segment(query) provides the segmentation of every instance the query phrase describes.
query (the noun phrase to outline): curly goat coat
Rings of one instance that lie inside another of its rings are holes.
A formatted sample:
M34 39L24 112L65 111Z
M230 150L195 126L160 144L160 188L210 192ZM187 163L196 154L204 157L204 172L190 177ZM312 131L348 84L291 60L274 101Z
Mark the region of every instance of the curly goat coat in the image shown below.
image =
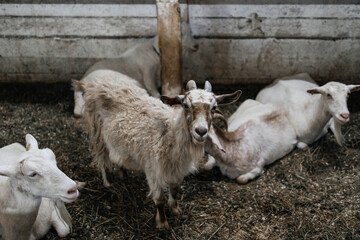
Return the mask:
M157 207L156 224L158 228L169 228L164 209L166 199L163 191L169 189L169 196L168 203L174 214L179 214L180 210L176 201L177 192L184 177L197 165L204 152L204 145L212 119L217 104L234 102L241 96L241 90L231 94L216 96L211 91L210 83L206 82L204 90L196 88L196 83L192 80L187 83L187 93L173 97L161 97L163 102L147 95L146 91L133 84L124 83L124 87L118 82L124 82L125 76L120 74L116 85L102 79L87 83L81 83L84 90L85 107L84 116L90 128L90 139L95 160L101 170L105 187L109 185L106 175L106 170L110 170L115 167L144 171L150 189L150 193ZM179 105L183 107L172 107L168 105Z
M87 82L92 80L92 78L87 76L97 70L110 70L124 74L138 81L139 86L147 90L151 96L159 98L160 94L158 90L161 86L160 73L161 66L160 65L160 52L158 42L158 36L157 36L143 43L133 46L123 53L119 58L107 59L96 63L91 67L87 71L84 75L81 80ZM187 57L191 53L197 51L198 45L192 37L191 29L189 23L183 21L182 26L182 40L183 46L182 57ZM83 92L74 85L74 115L77 117L81 117L83 113L83 104L84 106Z
M217 164L223 174L233 179L235 178L239 183L244 184L262 174L264 166L272 163L289 153L294 147L296 143L296 134L284 111L280 108L269 104L265 104L252 100L247 100L239 106L237 110L229 119L229 127L227 132L214 125L210 131L208 139L206 141L205 148L206 152L210 154L207 162L204 166L205 170L210 170ZM220 145L222 149L218 147Z
M360 85L347 85L337 82L330 82L320 87L308 74L304 73L277 80L273 83L259 92L255 100L265 103L271 103L284 109L287 113L290 121L294 127L297 135L298 142L297 147L302 148L316 141L328 132L329 127L333 130L338 144L342 146L345 141L341 132L341 126L349 121L350 114L347 105L347 99L350 92L359 91Z
M35 138L28 133L26 136L26 149L20 143L14 143L0 149L0 234L7 240L28 240L38 213L43 197L69 202L75 201L79 194L75 182L68 177L57 167L54 153L49 149L39 149L38 144Z

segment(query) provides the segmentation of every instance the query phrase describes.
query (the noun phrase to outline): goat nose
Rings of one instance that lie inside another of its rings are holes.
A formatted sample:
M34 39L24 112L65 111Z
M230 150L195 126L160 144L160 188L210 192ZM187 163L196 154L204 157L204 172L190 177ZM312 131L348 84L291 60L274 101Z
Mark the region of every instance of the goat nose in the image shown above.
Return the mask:
M66 192L70 195L75 194L77 192L77 188L75 187L71 188Z
M195 129L195 131L198 135L202 137L203 136L208 132L207 128L203 127L199 127Z
M348 119L349 118L349 114L347 113L344 113L340 114L341 117L345 119Z

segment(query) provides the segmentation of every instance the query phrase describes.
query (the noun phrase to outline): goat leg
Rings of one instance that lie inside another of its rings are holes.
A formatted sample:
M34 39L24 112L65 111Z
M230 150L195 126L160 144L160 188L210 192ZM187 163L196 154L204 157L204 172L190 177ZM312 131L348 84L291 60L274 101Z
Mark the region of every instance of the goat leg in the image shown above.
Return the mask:
M165 201L166 203L165 197L163 192L162 191L158 199L155 199L155 204L157 208L156 223L156 227L159 229L169 229L169 225L165 214Z
M169 195L168 204L171 209L172 213L172 214L177 215L181 214L181 210L179 206L178 205L176 197L177 197L178 192L180 188L180 185L178 184L170 184L169 189L170 187Z

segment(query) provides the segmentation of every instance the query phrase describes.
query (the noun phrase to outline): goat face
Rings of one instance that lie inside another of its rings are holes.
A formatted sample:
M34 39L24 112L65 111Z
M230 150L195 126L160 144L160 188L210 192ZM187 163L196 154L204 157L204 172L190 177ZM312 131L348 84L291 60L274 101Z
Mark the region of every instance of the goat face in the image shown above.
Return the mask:
M330 82L320 87L308 90L309 93L314 94L321 94L325 102L328 111L334 118L334 120L341 124L347 123L350 119L350 114L347 105L347 100L350 92L359 91L360 89L360 85L346 85L341 83L335 82Z
M170 98L162 95L161 100L170 105L181 104L184 109L186 121L187 121L189 131L195 144L203 144L207 138L215 111L218 104L226 104L234 102L238 100L241 95L241 91L239 90L231 94L226 94L217 96L212 92L212 88L210 83L206 80L204 89L197 89L196 84L194 80L190 80L187 84L186 91L184 95L179 95L175 97Z
M60 199L65 202L73 202L78 196L78 191L76 187L76 183L68 177L57 167L54 153L49 149L39 149L38 144L35 138L28 133L26 136L26 147L27 151L21 154L17 162L14 162L5 166L0 166L0 175L11 177L16 179L22 191L24 191L36 197L45 197L53 199Z

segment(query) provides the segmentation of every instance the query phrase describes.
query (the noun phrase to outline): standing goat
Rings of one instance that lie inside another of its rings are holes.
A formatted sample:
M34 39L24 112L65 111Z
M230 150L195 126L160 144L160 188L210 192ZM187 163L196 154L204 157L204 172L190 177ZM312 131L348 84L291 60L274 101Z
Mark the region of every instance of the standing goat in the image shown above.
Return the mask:
M118 58L108 59L95 63L84 75L81 80L85 82L92 81L92 79L88 77L89 74L97 70L110 70L122 73L138 81L139 86L145 88L151 96L159 98L160 94L158 90L161 86L160 75L160 52L158 42L158 35L144 43L138 44L130 48L126 51ZM190 26L188 22L182 22L182 29L183 57L187 57L189 53L197 51L198 45L193 39ZM82 116L83 112L84 99L83 98L83 92L74 84L74 115L78 117Z
M286 77L286 80L281 79L277 80L272 84L259 92L255 99L263 103L271 103L285 109L290 121L294 127L297 135L298 142L297 147L301 149L316 141L328 132L328 128L331 127L335 135L338 144L342 146L344 142L344 138L341 132L341 126L349 121L350 114L347 105L347 99L350 93L356 91L360 91L360 85L347 85L337 82L330 82L320 87L311 79L309 75L304 73L290 77Z
M296 143L296 134L285 113L285 111L270 104L265 104L252 100L248 100L241 104L234 114L229 119L228 131L223 130L214 125L212 127L205 145L206 152L210 154L208 161L204 166L208 171L215 165L219 166L222 173L232 179L236 178L238 182L244 184L263 173L263 167L274 162L289 153L294 147Z
M1 194L0 199L0 234L7 240L28 240L30 236L43 197L54 199L59 199L65 202L73 202L78 196L78 191L76 187L76 183L68 177L57 167L54 153L49 149L39 149L36 139L31 134L26 134L26 150L21 144L15 143L4 147L0 149L0 190Z
M184 177L189 174L193 166L197 166L200 159L204 153L204 143L208 135L208 131L211 125L214 112L217 104L234 102L241 96L241 90L231 94L217 96L212 92L210 83L206 81L204 90L197 88L193 79L187 83L187 90L184 95L172 97L161 96L162 103L159 99L147 96L146 91L133 84L120 84L125 76L120 74L118 79L114 79L115 85L111 82L100 79L82 84L85 93L84 97L85 101L84 116L90 128L90 139L95 161L101 171L105 187L109 185L106 175L106 170L110 170L115 166L135 170L141 170L145 172L151 195L157 207L156 224L157 228L169 228L164 210L165 200L164 190L169 189L169 195L168 204L174 214L179 214L180 210L177 204L176 197L179 187ZM171 107L178 104L183 107Z

